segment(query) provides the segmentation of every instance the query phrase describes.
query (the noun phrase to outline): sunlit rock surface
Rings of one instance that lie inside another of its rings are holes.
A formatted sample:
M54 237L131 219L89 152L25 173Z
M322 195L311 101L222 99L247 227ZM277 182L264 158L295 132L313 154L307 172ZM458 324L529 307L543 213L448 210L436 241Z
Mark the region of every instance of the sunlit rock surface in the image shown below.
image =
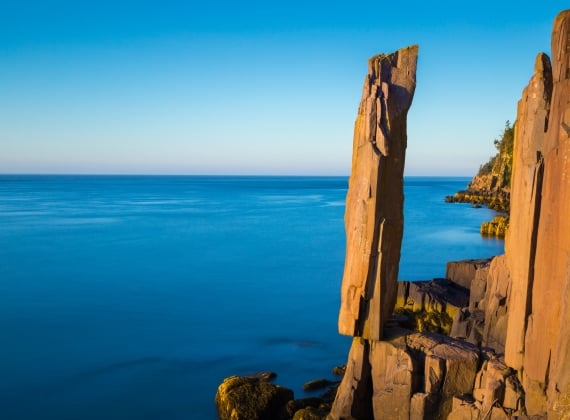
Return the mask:
M548 119L548 125L541 154L544 160L544 168L536 243L534 262L530 262L532 279L529 314L527 318L523 362L523 386L530 391L532 399L527 401L528 414L541 413L545 405L549 418L570 417L570 11L564 11L555 19L552 40L552 74L553 86ZM546 389L546 400L542 402L536 389Z
M287 403L289 417L338 420L343 419L490 419L527 418L570 419L570 10L558 14L552 34L552 61L543 53L537 55L533 75L519 102L514 145L511 221L507 237L505 254L490 259L457 261L448 264L446 278L414 283L397 281L403 222L402 178L406 144L406 116L414 93L417 46L371 58L355 127L352 171L345 215L347 246L338 331L354 337L342 379L332 405L307 406L299 400ZM229 379L220 388L220 392L243 387L250 399L260 394L256 413L265 413L267 396L276 397L280 408L293 394L269 386L258 379ZM228 409L228 397L218 397L219 412L235 413L239 407ZM250 402L237 399L243 406L246 410L253 406ZM274 416L286 415L281 407Z
M392 53L375 56L368 61L368 73L364 81L363 92L354 129L352 168L346 202L345 223L347 240L345 266L341 294L341 305L338 324L340 334L375 340L381 339L382 327L392 312L396 298L399 261L403 230L403 174L407 142L406 123L416 84L416 69L418 46L412 46Z

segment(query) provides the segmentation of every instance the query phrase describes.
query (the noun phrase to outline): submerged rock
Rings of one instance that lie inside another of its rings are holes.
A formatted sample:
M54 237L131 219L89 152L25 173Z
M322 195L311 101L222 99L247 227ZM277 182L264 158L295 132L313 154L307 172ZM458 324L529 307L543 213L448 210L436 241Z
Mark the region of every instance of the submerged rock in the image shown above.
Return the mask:
M337 366L333 367L332 372L334 375L343 377L342 376L345 374L346 369L346 365L341 365L343 366Z
M303 390L306 391L311 391L326 388L332 385L338 384L336 383L338 382L334 382L327 379L316 379L305 383L303 386Z

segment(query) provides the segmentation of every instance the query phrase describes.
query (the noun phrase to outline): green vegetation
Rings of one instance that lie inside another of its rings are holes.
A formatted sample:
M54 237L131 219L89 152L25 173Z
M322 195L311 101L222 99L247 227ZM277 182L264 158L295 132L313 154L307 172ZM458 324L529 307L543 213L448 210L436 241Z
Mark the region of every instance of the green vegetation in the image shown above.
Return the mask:
M504 237L509 223L510 201L510 190L513 166L514 134L516 123L511 125L507 119L503 132L494 142L497 153L486 162L480 166L478 173L473 179L466 191L459 191L453 196L446 197L445 201L451 203L455 202L470 203L475 207L483 206L505 214L495 217L491 222L485 222L481 225L480 232L484 236Z
M480 231L481 235L486 236L492 236L502 238L504 238L509 224L509 218L505 216L496 216L492 221L488 222L483 222L481 226Z
M504 186L510 186L512 171L514 136L514 132L515 124L511 126L509 121L507 120L503 131L499 138L494 140L494 144L497 150L497 154L489 159L489 161L479 167L478 176L481 176L491 174L502 174Z
M420 310L422 311L414 311L400 307L397 307L394 312L409 317L406 326L414 331L423 332L427 331L446 335L450 335L451 328L453 321L452 317L446 312L432 311Z
M495 166L498 156L498 154L489 159L489 161L484 164L483 163L480 167L477 175L480 176L491 174L494 166Z

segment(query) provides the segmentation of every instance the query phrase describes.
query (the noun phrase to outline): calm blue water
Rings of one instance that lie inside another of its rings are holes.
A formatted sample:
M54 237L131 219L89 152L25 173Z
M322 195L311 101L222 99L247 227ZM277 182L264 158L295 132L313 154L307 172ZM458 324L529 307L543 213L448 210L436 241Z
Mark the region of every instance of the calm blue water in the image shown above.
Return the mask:
M217 386L225 376L271 370L278 372L278 383L292 387L300 398L303 381L330 376L331 367L345 362L350 339L336 335L336 322L344 255L344 233L343 218L347 179L328 177L138 177L0 176L0 418L17 419L215 419L214 395ZM467 178L407 178L406 183L406 227L400 275L401 279L427 279L444 275L446 260L491 256L502 252L503 242L479 237L478 225L494 213L460 204L444 204L443 197L465 187Z

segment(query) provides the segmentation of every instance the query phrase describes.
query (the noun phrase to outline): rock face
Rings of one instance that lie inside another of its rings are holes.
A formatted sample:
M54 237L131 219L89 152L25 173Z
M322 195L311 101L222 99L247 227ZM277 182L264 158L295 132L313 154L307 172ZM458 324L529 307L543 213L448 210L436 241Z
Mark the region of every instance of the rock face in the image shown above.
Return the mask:
M345 222L347 241L345 267L341 293L341 305L338 324L340 334L375 340L381 339L382 327L392 312L396 298L398 270L403 229L403 173L407 140L406 129L407 113L412 101L416 83L417 45L386 55L373 56L368 62L368 73L364 81L363 93L356 120L354 133L352 167L346 203Z
M506 254L513 281L513 292L510 304L512 312L520 315L510 318L507 331L507 351L504 357L509 365L519 370L523 367L524 337L527 325L527 318L531 309L530 297L534 280L534 268L541 203L541 195L544 172L544 158L542 154L549 116L549 111L552 92L552 74L550 60L545 54L540 53L535 62L534 74L523 93L518 105L518 121L515 133L515 145L514 176L512 182L512 197L511 226L506 239Z
M498 193L499 194L504 192L508 193L510 187L505 176L505 172L509 170L503 162L497 169L495 173L475 176L468 185L468 190L473 192L484 193L491 195Z
M340 333L354 336L343 377L332 406L308 400L289 401L293 394L258 378L230 378L220 386L217 401L221 418L268 418L322 419L330 408L327 419L490 419L525 418L570 419L570 10L560 13L554 23L552 42L552 65L545 53L537 56L533 75L519 102L514 137L511 222L507 235L506 254L491 259L450 262L444 279L410 283L396 282L402 234L402 181L406 134L406 115L414 93L417 46L371 58L355 128L353 162L346 210L347 250L339 325ZM238 409L253 410L237 417ZM258 401L253 405L247 400L255 395Z
M451 411L453 396L471 391L476 376L480 356L477 348L461 341L440 335L428 333L415 333L409 330L388 328L386 341L371 341L355 338L350 353L344 380L339 388L329 419L355 418L360 419L410 419L436 418L445 419Z
M467 341L480 340L480 345L489 346L501 353L504 348L506 366L515 371L524 391L524 400L517 403L528 415L554 419L570 418L570 157L570 11L564 11L555 19L552 37L552 63L544 53L538 54L535 62L534 73L519 102L515 132L510 224L506 240L506 254L492 261L485 279L475 276L472 283L468 315L453 326L452 335L471 330L477 332L476 338L468 334ZM509 405L514 408L515 402L511 395Z
M468 260L448 262L446 266L446 278L449 279L467 289L471 288L472 281L476 278L476 273L482 269L487 268L490 262L490 259L478 259L476 260Z
M372 157L371 129L366 128L377 116L370 106L370 85L366 84L356 129L353 168L346 218L348 245L342 293L343 300L339 325L342 333L357 336L353 343L345 375L329 418L504 418L508 415L525 415L553 419L570 418L570 10L559 14L554 23L552 38L552 65L545 53L537 56L533 75L519 102L514 138L510 226L507 234L506 253L489 261L466 261L448 265L447 278L470 291L468 306L456 307L431 291L436 283L400 285L397 314L384 330L384 341L379 341L394 301L390 268L400 255L392 246L402 237L399 227L401 203L398 194L390 195L392 211L379 204L383 183L373 159L362 159L362 151ZM455 340L435 334L429 337L402 332L393 339L386 332L391 329L405 318L416 313L449 315L448 306L454 314L449 333ZM473 345L475 357L471 358L463 347L456 358L452 350L439 353L426 340L435 340L441 345ZM506 189L503 180L490 178L475 187L493 194ZM416 340L423 345L410 345Z
M545 103L538 102L534 118L545 116L547 127L545 135L537 129L529 139L521 134L521 166L530 164L524 160L525 152L536 155L534 174L535 183L519 190L520 196L536 198L530 203L535 204L531 217L521 215L521 225L526 226L525 239L530 245L527 262L528 272L524 271L520 274L522 292L518 303L523 309L520 315L526 315L526 323L513 321L513 337L507 345L508 362L519 369L521 365L521 338L524 332L524 350L522 356L523 387L532 391L527 399L528 414L538 414L547 411L549 418L558 418L570 415L570 193L570 10L561 13L555 20L552 39L552 76L548 75L550 68L544 59L537 67L535 78L540 78L540 71L544 74ZM516 270L518 254L517 233L513 227L513 235L507 253L513 261L512 269ZM552 97L548 105L549 78L552 77ZM542 93L539 80L536 93ZM527 123L532 127L532 115ZM530 177L531 170L527 170L526 177Z
M395 313L384 327L384 340L378 341L355 338L350 351L345 377L340 386L328 419L333 420L346 418L365 419L454 419L477 418L504 419L525 415L524 390L517 376L517 371L508 366L502 357L508 316L508 305L512 283L506 265L506 257L501 256L486 260L469 260L453 262L448 265L451 278L419 282L400 282ZM450 332L441 333L440 324L428 325L430 319L440 320L454 314ZM418 323L419 314L426 317L420 319L425 323ZM469 291L459 284L471 286Z

